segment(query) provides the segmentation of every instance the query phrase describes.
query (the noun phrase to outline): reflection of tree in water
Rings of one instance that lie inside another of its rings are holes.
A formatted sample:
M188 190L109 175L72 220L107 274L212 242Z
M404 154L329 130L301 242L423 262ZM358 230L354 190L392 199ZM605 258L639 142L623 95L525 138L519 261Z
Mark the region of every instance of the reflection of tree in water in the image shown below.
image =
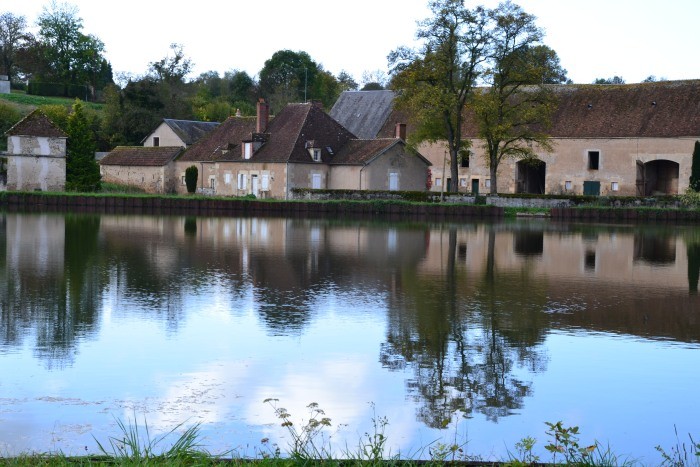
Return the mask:
M526 274L499 274L495 267L495 230L489 230L488 258L484 274L478 278L467 277L466 267L456 264L456 229L449 230L444 274L436 278L417 277L414 270L406 270L402 278L402 288L405 296L392 306L387 341L382 347L380 357L383 364L392 369L412 368L413 376L407 383L409 390L420 403L418 418L430 427L443 428L458 411L468 418L477 412L494 421L522 407L524 398L531 393L531 383L523 380L516 374L519 368L533 372L543 371L546 365L546 357L539 346L547 329L547 321L540 312L545 298L542 288L530 282Z
M4 215L2 226L2 270L4 276L0 310L3 343L19 345L22 339L33 330L36 337L35 354L50 365L64 365L72 361L74 347L79 339L93 332L105 282L100 273L98 235L101 220L95 216Z

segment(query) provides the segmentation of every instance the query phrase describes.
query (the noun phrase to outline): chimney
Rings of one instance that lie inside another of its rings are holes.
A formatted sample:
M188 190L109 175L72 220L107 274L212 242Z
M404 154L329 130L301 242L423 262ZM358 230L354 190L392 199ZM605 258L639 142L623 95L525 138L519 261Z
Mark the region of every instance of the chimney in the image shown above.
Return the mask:
M269 106L262 97L260 98L257 104L256 109L257 118L256 123L256 133L264 133L268 125L269 117Z
M395 132L395 138L399 138L405 141L406 139L406 124L404 123L396 123Z

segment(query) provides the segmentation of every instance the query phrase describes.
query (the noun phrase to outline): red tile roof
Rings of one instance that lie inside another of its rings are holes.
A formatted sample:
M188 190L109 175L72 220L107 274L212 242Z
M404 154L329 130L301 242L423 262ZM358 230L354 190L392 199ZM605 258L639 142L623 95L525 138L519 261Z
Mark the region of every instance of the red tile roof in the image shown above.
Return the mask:
M206 162L241 160L241 144L243 140L249 140L253 131L255 130L256 121L255 117L230 117L190 147L187 150L179 159L183 161Z
M558 98L558 105L552 117L552 127L547 131L552 137L569 138L661 137L700 137L700 80L689 80L621 85L558 85L552 86ZM408 122L408 135L413 131L409 116L404 112L394 109L379 133L379 137L393 137L396 122L403 121ZM477 128L473 118L467 112L464 125L464 137L477 137Z
M396 144L403 144L399 139L385 138L380 139L355 140L350 140L332 159L330 163L336 165L366 165L376 157L388 150Z
M98 162L103 165L140 166L163 166L172 161L182 152L183 148L179 147L170 147L166 146L156 147L130 146L118 146L102 159Z
M249 161L254 162L314 162L308 150L307 142L313 141L313 147L321 149L321 157L323 162L328 163L333 158L333 154L338 151L351 139L355 138L353 134L333 119L319 107L313 104L288 104L276 117L271 120L265 133L269 136L267 141L253 156Z
M29 114L5 132L5 136L27 136L44 137L67 138L67 134L59 128L40 110L36 109Z

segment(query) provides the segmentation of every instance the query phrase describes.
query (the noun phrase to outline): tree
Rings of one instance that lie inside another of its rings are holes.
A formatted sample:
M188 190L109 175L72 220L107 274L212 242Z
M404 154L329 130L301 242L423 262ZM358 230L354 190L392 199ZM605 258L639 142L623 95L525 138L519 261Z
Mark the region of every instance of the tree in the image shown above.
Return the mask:
M615 75L611 78L598 78L592 83L595 84L614 85L618 85L625 84L625 80L620 76Z
M412 142L445 140L450 157L450 172L452 180L458 180L458 166L461 155L469 145L462 137L463 122L465 105L472 95L486 57L486 49L489 42L488 19L487 11L482 6L469 11L460 0L434 0L429 4L434 16L419 23L417 38L423 40L423 46L418 51L402 47L392 52L388 57L393 77L392 87L400 91L395 104L397 108L408 111L413 117L416 128L410 138ZM456 182L450 189L457 190Z
M572 82L567 77L567 70L562 67L556 51L543 44L533 45L516 52L523 54L522 60L541 71L541 75L534 75L535 78L531 84L562 84Z
M66 84L89 84L99 89L112 81L112 74L111 67L103 56L104 50L104 43L96 37L91 35L86 35L81 32L83 25L76 6L65 3L59 4L54 0L49 7L45 6L37 21L39 28L38 38L43 51L42 57L45 63L42 78Z
M17 76L16 65L18 50L22 48L29 39L30 35L26 30L27 26L26 18L23 16L17 16L8 12L0 14L0 74L6 74L11 81Z
M346 91L354 91L358 89L358 83L354 80L353 76L344 70L342 70L337 77L338 82L341 90L341 92Z
M320 100L324 105L329 106L334 102L340 92L337 79L330 73L326 71L310 57L307 53L302 51L296 52L289 50L281 50L274 53L271 58L267 60L259 74L260 93L268 99L272 108L278 110L288 103L293 102L306 102L310 100Z
M66 190L83 192L90 191L99 191L101 187L99 167L95 159L95 147L94 136L83 110L83 104L77 99L68 120L68 135L66 165Z
M195 193L196 189L197 182L198 176L198 171L197 167L193 165L185 169L185 181L188 194L189 193Z
M159 81L163 81L172 84L181 84L192 70L193 64L190 59L185 56L182 45L173 42L170 46L173 55L168 55L160 60L149 63L149 68L150 76Z
M535 18L507 0L489 13L493 26L490 41L489 67L485 74L488 85L483 91L475 94L472 103L478 127L478 135L483 142L490 171L490 194L496 194L498 189L498 167L503 160L509 158L538 160L535 149L551 151L550 136L542 130L549 125L555 102L553 93L539 82L546 74L547 62L530 60L528 51L539 45L543 33L535 24Z
M696 192L700 192L700 141L696 141L694 147L692 158L691 174L690 179L690 188Z

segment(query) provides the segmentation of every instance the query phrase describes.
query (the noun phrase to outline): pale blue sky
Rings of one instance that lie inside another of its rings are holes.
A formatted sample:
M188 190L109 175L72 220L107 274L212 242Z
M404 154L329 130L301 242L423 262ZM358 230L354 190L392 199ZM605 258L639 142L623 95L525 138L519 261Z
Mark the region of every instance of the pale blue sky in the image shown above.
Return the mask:
M303 50L334 75L345 69L360 82L364 71L386 70L388 52L400 45L412 45L417 21L430 15L426 0L360 0L340 2L333 0L259 0L254 2L205 0L186 6L160 0L111 2L88 0L73 0L84 22L84 32L97 35L106 45L106 54L115 72L145 73L148 63L168 55L170 43L179 42L195 65L195 74L210 70L222 72L233 69L242 69L254 76L275 51L283 49ZM537 24L546 31L545 43L557 51L564 67L575 82L588 83L599 77L622 76L628 82L638 82L650 75L672 79L700 79L700 62L697 58L700 41L697 35L700 0L522 0L516 3L539 18ZM0 10L25 15L32 26L47 0L10 0L4 2ZM490 7L496 6L497 0L466 3L471 6L482 3Z

